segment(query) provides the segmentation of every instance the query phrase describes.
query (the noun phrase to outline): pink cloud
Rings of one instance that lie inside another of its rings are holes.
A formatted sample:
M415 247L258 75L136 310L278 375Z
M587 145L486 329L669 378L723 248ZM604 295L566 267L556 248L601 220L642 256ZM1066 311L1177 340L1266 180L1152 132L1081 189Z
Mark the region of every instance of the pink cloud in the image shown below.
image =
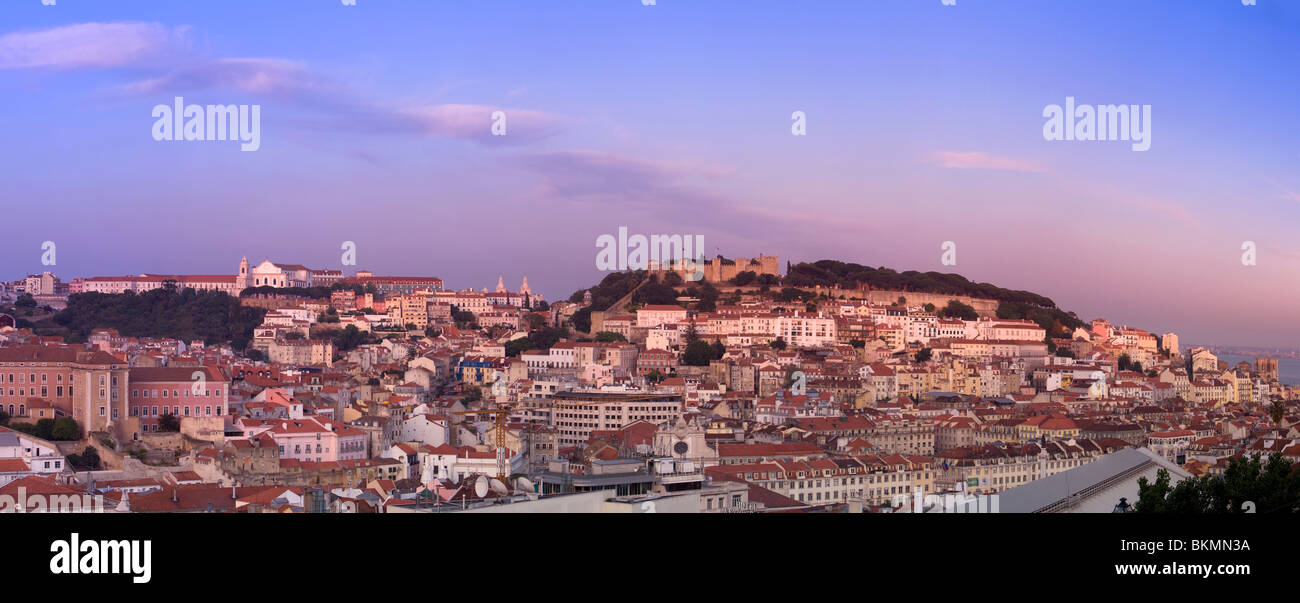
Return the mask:
M507 143L530 141L548 136L554 132L559 122L558 118L545 112L534 110L505 108L486 105L462 104L442 104L409 108L399 111L398 115L412 121L416 132L436 137L479 140ZM505 136L493 136L491 129L495 120L494 114L499 111L505 116Z
M189 89L222 88L257 94L282 95L302 94L325 90L329 85L321 78L312 74L300 63L288 60L271 58L219 58L200 62L160 77L132 83L123 87L124 92L131 95L145 95Z
M966 152L942 151L935 154L932 160L942 167L961 169L982 169L1033 172L1040 172L1044 171L1042 167L1033 162L1022 160L995 156L979 152Z
M557 130L561 120L543 111L471 104L451 104L390 108L357 96L349 87L342 85L296 61L274 58L219 58L194 63L162 76L129 84L121 88L122 93L133 96L186 94L209 89L230 90L289 101L307 111L298 118L302 124L316 130L348 130L379 134L410 134L440 138L449 138L508 144L522 144L550 136ZM498 110L506 113L506 136L492 136L493 115Z
M122 22L118 23L85 23L38 31L10 33L0 36L0 69L43 68L57 69L112 68L136 64L165 54L169 47L181 41L188 27L169 28L159 23Z

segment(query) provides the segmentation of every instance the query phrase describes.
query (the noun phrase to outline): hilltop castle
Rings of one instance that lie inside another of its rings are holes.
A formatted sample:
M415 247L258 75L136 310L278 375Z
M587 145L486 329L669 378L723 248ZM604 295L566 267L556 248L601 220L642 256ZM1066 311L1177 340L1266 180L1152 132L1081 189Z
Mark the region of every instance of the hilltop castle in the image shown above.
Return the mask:
M769 274L775 276L780 276L780 265L778 257L760 254L757 258L737 258L733 260L723 258L719 256L713 258L702 266L703 280L712 283L718 283L730 280L740 273L750 271L758 275ZM696 270L684 270L679 263L674 263L671 269L689 282L689 276Z

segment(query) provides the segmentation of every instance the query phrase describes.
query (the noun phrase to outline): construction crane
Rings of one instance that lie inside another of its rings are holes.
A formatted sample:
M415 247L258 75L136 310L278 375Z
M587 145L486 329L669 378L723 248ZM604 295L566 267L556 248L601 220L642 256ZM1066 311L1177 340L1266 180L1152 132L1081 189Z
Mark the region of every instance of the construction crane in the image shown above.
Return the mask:
M511 410L503 408L455 412L456 415L494 415L494 436L498 473L498 479L505 485L509 486L509 477L506 456L505 457L508 417Z

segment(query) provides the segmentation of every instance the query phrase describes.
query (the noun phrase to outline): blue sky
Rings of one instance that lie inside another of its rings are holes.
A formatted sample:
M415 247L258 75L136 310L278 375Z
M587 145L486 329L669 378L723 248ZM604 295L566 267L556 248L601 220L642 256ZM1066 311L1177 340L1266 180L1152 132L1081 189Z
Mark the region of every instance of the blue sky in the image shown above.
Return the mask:
M534 288L556 300L601 278L594 265L596 236L618 232L704 234L707 247L731 257L771 253L795 261L833 258L901 269L956 271L973 279L1043 293L1082 316L1181 334L1185 341L1294 346L1300 333L1300 246L1295 235L1300 207L1300 123L1294 104L1300 85L1300 2L1176 1L889 1L825 2L628 0L485 2L382 1L173 2L58 0L54 7L27 0L6 3L0 23L0 124L9 143L0 148L6 175L0 193L11 227L0 245L8 279L40 270L40 242L58 243L57 275L68 277L147 272L232 273L240 255L339 269L341 241L357 242L359 266L379 273L437 275L454 287L491 287L500 273L512 287L526 274ZM180 96L195 104L261 104L262 149L246 154L229 142L158 142L151 139L152 107ZM1151 150L1133 153L1126 143L1044 141L1042 109L1068 96L1087 104L1150 104L1153 117ZM509 135L488 136L494 110L507 112ZM957 242L958 265L940 265L940 243ZM1241 242L1258 244L1258 266L1241 266ZM791 112L808 115L808 136L790 135Z

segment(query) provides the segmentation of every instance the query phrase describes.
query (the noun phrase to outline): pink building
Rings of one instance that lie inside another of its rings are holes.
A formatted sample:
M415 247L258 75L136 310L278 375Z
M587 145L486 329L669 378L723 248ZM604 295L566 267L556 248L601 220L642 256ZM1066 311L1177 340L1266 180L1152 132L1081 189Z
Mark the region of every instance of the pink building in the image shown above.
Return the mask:
M155 433L158 429L158 420L164 414L170 413L179 418L192 417L219 417L227 414L227 402L229 391L229 382L221 371L213 367L182 366L178 367L134 367L129 370L129 382L128 412L130 417L139 417L142 431Z
M367 458L368 435L364 432L329 419L314 417L297 420L285 420L274 423L266 432L273 438L280 449L280 458L304 461L324 462L346 460L357 460Z

